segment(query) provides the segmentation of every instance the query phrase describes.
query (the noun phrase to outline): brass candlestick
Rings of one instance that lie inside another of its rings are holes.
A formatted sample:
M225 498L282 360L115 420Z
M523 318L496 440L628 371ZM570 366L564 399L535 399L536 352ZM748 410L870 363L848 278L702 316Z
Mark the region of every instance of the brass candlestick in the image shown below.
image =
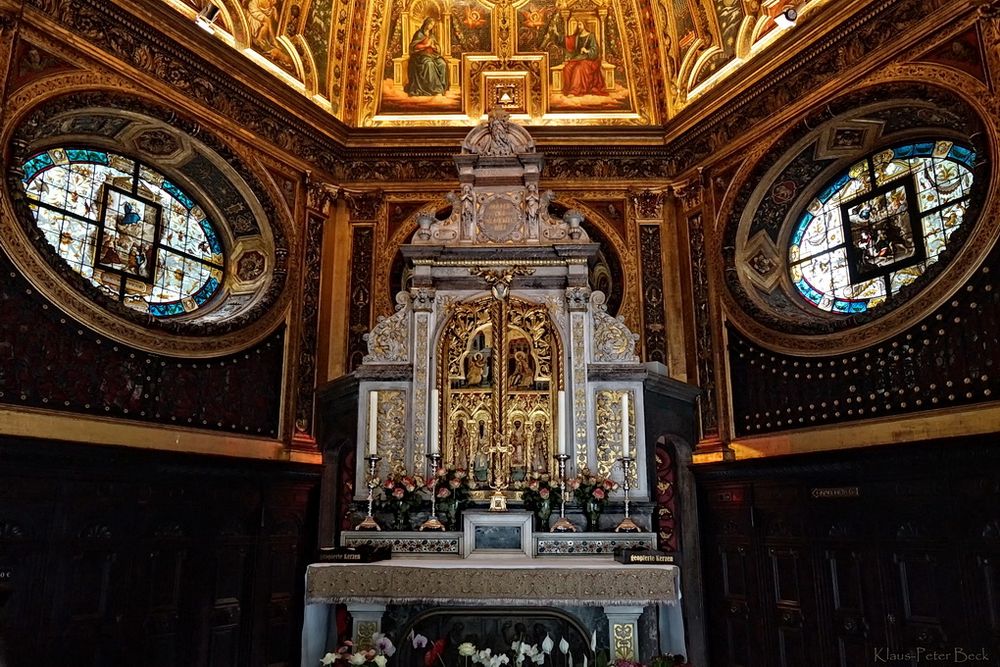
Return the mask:
M367 500L368 506L367 511L367 515L355 528L355 530L374 530L379 531L382 529L373 516L374 488L380 483L376 475L377 466L382 457L375 455L369 455L364 458L368 463L367 485L369 490Z
M437 471L440 465L442 456L437 451L426 455L430 463L431 467L430 477L432 481L431 492L431 513L429 518L420 525L419 531L432 530L437 530L444 531L445 527L442 523L436 516L436 485Z
M577 532L576 526L569 521L565 516L566 494L566 482L565 475L566 461L570 458L568 454L562 453L554 456L558 463L558 467L560 482L561 497L560 512L560 517L552 526L550 530L553 532Z
M614 532L642 532L642 530L630 517L630 465L635 460L631 457L622 457L618 459L622 464L623 472L624 508L624 519L615 527Z

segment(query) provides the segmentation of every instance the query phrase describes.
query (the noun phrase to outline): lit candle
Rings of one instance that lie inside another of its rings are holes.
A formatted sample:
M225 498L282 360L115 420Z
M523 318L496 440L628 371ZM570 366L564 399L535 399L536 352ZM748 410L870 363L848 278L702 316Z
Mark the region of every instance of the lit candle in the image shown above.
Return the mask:
M368 426L368 447L369 455L373 456L377 455L377 423L378 401L378 391L371 391L369 395Z
M429 428L429 450L432 454L440 452L439 441L439 407L438 409L439 394L437 388L431 391L430 405Z
M622 437L622 441L623 457L630 457L630 436L629 429L630 425L629 416L629 407L628 392L624 392L621 397L621 415Z
M566 422L567 416L565 402L565 391L559 390L557 396L557 445L559 454L566 454Z

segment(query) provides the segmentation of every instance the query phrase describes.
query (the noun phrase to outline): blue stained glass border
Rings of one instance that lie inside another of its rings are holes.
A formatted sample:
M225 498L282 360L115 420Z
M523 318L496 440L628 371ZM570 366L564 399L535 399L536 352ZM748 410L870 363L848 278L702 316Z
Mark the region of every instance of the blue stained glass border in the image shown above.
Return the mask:
M69 162L79 162L100 164L105 165L109 165L109 157L107 152L87 149L66 149L66 155Z
M51 157L47 152L43 152L30 159L23 165L22 169L24 173L22 180L23 183L27 183L33 179L39 172L49 167L53 166L54 163Z
M210 277L203 285L192 297L199 306L205 303L219 288L219 282L214 277Z

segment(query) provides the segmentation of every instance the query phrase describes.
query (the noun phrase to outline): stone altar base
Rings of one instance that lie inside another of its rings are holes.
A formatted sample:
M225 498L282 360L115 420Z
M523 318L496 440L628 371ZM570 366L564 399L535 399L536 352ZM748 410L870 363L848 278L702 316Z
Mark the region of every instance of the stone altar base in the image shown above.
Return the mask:
M332 604L345 604L352 617L352 640L363 647L375 632L391 629L385 613L392 607L424 605L422 611L392 609L392 630L404 637L416 628L427 627L429 632L442 633L451 647L465 641L501 649L511 633L533 643L544 630L557 645L561 637L551 637L552 632L564 633L571 649L576 651L572 667L593 663L594 655L591 645L610 650L611 657L646 660L661 652L683 653L683 629L679 605L678 568L674 566L622 565L609 560L560 558L558 564L547 560L513 556L499 556L472 561L407 559L369 564L310 564L306 577L306 616L303 635L303 667L313 667L326 651L335 647L338 638L329 636L327 629ZM432 642L443 637L428 637ZM400 643L400 635L391 638Z

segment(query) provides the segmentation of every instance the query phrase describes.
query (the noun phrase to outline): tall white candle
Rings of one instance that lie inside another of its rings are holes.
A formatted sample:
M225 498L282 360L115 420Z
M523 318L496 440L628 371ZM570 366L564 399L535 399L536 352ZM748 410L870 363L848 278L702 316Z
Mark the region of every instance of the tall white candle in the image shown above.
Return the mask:
M378 403L378 391L371 391L369 395L368 424L368 449L369 455L373 456L377 455L377 425Z
M429 427L429 453L439 453L440 449L439 440L439 409L438 405L439 397L439 393L437 389L433 389L430 396Z
M566 442L566 423L567 417L566 410L565 391L559 390L557 396L557 445L559 454L566 454L567 443Z
M630 457L630 433L629 406L628 393L624 392L621 397L621 419L622 443L623 457Z

